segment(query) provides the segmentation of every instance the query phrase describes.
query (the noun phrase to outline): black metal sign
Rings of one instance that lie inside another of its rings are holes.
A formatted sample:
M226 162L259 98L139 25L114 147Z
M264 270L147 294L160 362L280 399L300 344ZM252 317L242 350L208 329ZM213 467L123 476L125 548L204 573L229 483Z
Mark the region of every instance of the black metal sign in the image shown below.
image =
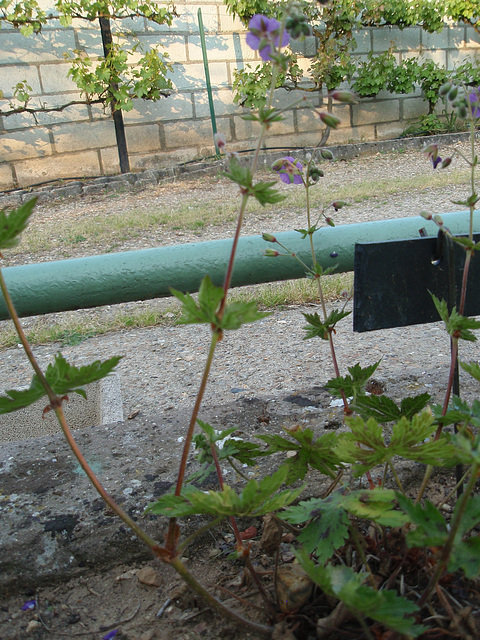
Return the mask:
M439 321L439 317L430 294L447 301L449 307L458 306L466 251L441 232L437 238L422 238L399 241L357 244L355 248L354 270L354 312L353 327L355 332L360 332ZM474 253L470 266L467 287L465 315L470 316L480 315L480 255ZM480 234L474 234L475 243L480 240Z

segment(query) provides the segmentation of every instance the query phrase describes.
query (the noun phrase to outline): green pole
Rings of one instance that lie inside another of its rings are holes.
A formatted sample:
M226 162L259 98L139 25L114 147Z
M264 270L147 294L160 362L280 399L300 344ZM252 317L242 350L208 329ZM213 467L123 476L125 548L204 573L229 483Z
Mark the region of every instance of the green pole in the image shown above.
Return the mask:
M216 120L213 101L213 97L211 84L209 70L207 52L204 27L201 9L199 7L198 12L198 19L202 52L206 82L209 107L216 154L219 155L219 149L215 139L215 134L217 133Z
M171 296L170 287L189 293L197 291L203 277L208 274L218 287L223 284L232 243L230 239L168 246L136 251L113 253L88 257L9 267L3 269L4 277L20 317ZM438 229L435 224L420 217L408 218L326 227L314 235L314 243L317 259L324 268L335 266L337 272L354 271L355 243L376 242L419 238L419 229L425 228L429 237L436 237ZM264 251L276 246L263 240L261 236L243 236L239 241L232 283L233 287L305 277L305 269L292 257L264 257ZM275 234L279 241L293 251L307 264L311 263L309 240L302 240L299 233L290 231ZM468 233L469 212L442 214L445 225L455 234ZM0 302L0 320L9 318L3 298ZM474 232L480 231L480 210L474 218Z

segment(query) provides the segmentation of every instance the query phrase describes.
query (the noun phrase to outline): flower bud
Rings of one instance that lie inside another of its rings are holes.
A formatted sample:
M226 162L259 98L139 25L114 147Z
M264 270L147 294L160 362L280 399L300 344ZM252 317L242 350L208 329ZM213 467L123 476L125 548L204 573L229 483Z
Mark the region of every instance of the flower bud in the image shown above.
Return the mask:
M467 107L463 104L458 107L458 114L462 119L466 119L467 117Z
M220 151L221 150L226 146L226 140L225 135L219 132L218 132L214 134L214 141Z
M343 208L346 204L346 202L342 201L336 201L332 203L333 208L337 211Z
M439 96L442 97L443 97L449 93L452 87L451 83L447 82L442 85L439 90Z
M321 152L321 157L326 160L333 160L334 158L334 156L332 152L328 149L322 149Z
M270 249L266 249L264 252L264 256L269 257L276 257L279 255L280 255L278 251Z
M443 226L443 220L441 216L437 214L433 216L433 220L435 221L438 226Z
M340 123L341 121L338 117L333 115L333 114L326 112L319 112L318 114L322 123L331 128L336 129Z
M451 163L452 162L452 158L450 157L448 157L444 159L441 164L441 168L445 168L448 167Z
M311 166L309 172L308 176L312 181L316 183L322 177L324 177L324 174L323 170L318 167L315 166Z
M355 94L349 91L335 90L329 94L329 98L330 97L339 102L343 103L352 104L356 104L357 102Z
M423 149L423 152L434 160L437 158L438 154L438 145L432 143Z
M432 214L428 212L422 211L421 213L420 211L420 216L427 220L432 220Z
M456 96L457 98L458 91L458 87L454 86L450 91L448 94L448 99L451 101L455 100Z
M325 221L328 226L334 227L336 225L331 217L327 217L326 216Z
M262 236L263 240L267 241L268 242L274 243L277 241L275 236L274 236L271 234L267 233L263 233Z

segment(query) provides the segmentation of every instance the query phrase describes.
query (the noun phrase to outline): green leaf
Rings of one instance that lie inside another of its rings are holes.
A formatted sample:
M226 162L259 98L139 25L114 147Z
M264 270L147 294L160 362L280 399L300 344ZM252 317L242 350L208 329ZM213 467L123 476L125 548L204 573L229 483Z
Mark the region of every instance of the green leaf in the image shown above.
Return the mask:
M222 320L219 324L219 328L226 330L235 330L240 328L244 324L254 322L260 319L270 316L271 312L259 312L255 302L245 302L235 301L226 306Z
M189 294L184 294L176 290L171 289L172 294L182 302L182 316L177 323L181 324L206 323L217 325L217 318L216 313L221 301L224 296L224 291L222 287L218 287L213 284L209 276L205 276L201 283L198 294L198 302Z
M450 466L456 463L457 458L455 448L449 441L448 436L443 435L437 440L429 439L435 430L434 416L427 410L413 417L411 421L403 416L392 428L392 433L387 445L384 438L382 427L372 417L366 422L359 416L345 418L351 431L340 438L335 450L342 462L354 463L354 475L361 475L375 466L392 460L393 456L400 456L404 458L430 464Z
M456 310L455 306L449 314L447 304L444 300L441 301L432 294L431 295L440 317L443 321L450 336L469 341L476 341L477 337L472 333L471 329L476 329L480 328L480 321L460 315Z
M365 386L368 380L373 374L380 363L378 360L377 362L364 368L361 367L359 363L356 364L352 367L348 367L349 375L342 377L340 376L336 378L329 380L325 386L334 396L341 397L342 390L348 397L354 397L356 402L357 396L363 394L365 390Z
M4 209L0 210L0 250L11 248L17 246L20 240L19 236L27 226L29 219L33 212L37 199L36 197L21 205L18 209L13 209L8 215Z
M216 329L229 330L236 330L244 324L269 316L271 312L258 312L255 302L232 302L226 306L222 318L218 319L217 312L224 295L224 289L213 284L209 276L205 276L201 283L198 294L198 302L189 294L184 294L174 289L170 289L173 295L182 302L182 317L178 320L179 324L207 323Z
M267 204L275 204L281 202L286 199L286 195L281 194L277 189L271 188L276 184L276 180L272 182L259 182L251 187L250 193L263 207Z
M353 515L367 520L371 520L383 526L397 527L401 527L408 521L405 515L400 512L396 507L396 494L393 490L377 487L372 490L361 490L353 491L342 496L340 502L341 506Z
M303 501L280 514L281 518L292 523L302 523L310 520L297 539L308 553L315 553L320 563L325 563L331 558L336 549L342 546L348 537L349 518L347 513L340 504L342 493L337 491L324 499L314 499Z
M410 547L443 546L447 540L448 536L448 530L446 521L440 511L430 502L427 499L424 504L414 504L412 500L401 493L397 493L397 499L400 506L408 516L415 529L409 531L407 535L407 542Z
M269 445L268 454L291 451L296 453L287 459L283 466L287 469L287 485L297 480L305 477L309 467L313 468L330 477L334 477L339 465L339 460L334 452L334 448L337 438L336 433L327 433L314 440L312 430L299 428L295 430L288 430L288 434L293 438L294 442L277 435L263 435L257 437Z
M55 362L48 365L45 374L45 378L56 395L61 396L74 392L86 398L84 386L101 379L110 374L122 357L117 356L103 362L99 361L78 368L68 363L60 353L55 356ZM29 388L24 390L8 390L5 397L0 397L0 414L11 412L29 406L46 394L37 375L35 373Z
M305 313L303 314L308 323L309 324L303 328L306 330L305 340L315 337L320 337L321 339L328 340L330 332L334 329L336 324L342 319L350 315L351 311L346 311L332 310L324 322L319 317L318 313L310 314Z
M378 591L362 583L368 578L365 574L356 574L349 566L327 566L315 565L305 550L300 550L297 554L299 561L309 576L327 595L337 598L343 602L348 609L356 615L372 619L384 625L393 630L406 635L416 637L426 630L422 627L416 624L411 616L419 610L414 603L390 590Z
M480 535L470 537L466 540L461 540L455 543L448 564L448 571L454 572L461 568L468 579L473 579L477 578L480 572Z
M459 361L460 366L476 380L480 382L480 367L479 363L478 363L471 361L468 363L461 361Z
M480 429L480 400L474 400L471 409L467 403L457 396L453 395L450 406L445 415L443 415L443 405L435 405L431 408L435 416L436 422L445 426L452 424L463 424L472 426Z
M253 178L252 174L249 168L242 166L238 160L234 157L232 157L229 164L229 171L225 172L221 172L221 174L236 183L241 187L246 190L250 190L252 186Z
M175 496L170 494L163 496L157 501L147 507L147 511L172 517L179 517L204 514L219 517L241 516L245 515L260 516L285 507L295 500L304 488L302 487L296 490L286 490L277 494L276 492L285 481L287 470L280 468L277 472L265 478L259 482L253 479L248 482L241 494L237 494L229 485L224 485L223 491L217 492L212 491L204 492L187 485L183 490L181 496Z

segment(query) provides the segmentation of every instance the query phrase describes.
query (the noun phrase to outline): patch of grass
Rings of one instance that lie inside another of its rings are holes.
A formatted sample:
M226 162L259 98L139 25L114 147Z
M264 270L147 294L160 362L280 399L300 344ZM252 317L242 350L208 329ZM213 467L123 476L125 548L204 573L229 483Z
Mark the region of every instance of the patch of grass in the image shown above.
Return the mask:
M232 290L230 299L236 299L244 301L254 301L261 309L270 309L288 306L296 306L318 303L318 289L316 283L311 280L303 279L269 283L248 287L244 287ZM353 273L342 273L324 277L323 282L324 295L327 302L335 301L341 298L344 291L351 292L353 285Z
M171 326L180 316L180 306L175 302L166 306L160 310L153 307L157 303L153 300L151 308L144 308L132 311L119 311L113 315L99 315L95 318L82 316L82 312L68 312L67 320L59 313L53 321L49 316L42 316L28 321L25 331L31 344L36 345L58 342L62 345L74 346L92 337L114 331L160 326ZM306 279L298 279L239 288L231 291L229 300L253 301L263 310L318 303L318 292L314 282ZM324 277L324 294L327 301L338 300L344 291L351 291L353 284L353 273L342 273ZM0 348L10 348L20 343L10 321L0 322Z
M106 252L120 241L128 241L162 227L165 232L174 231L191 231L198 232L210 226L217 226L232 223L232 228L238 212L238 199L232 196L219 201L210 199L208 190L203 197L187 197L180 203L149 210L116 211L113 206L111 212L91 215L62 222L62 246L66 248L82 243L91 242L104 246ZM334 185L329 188L319 185L318 189L311 189L311 206L320 207L335 200L358 203L414 190L426 190L465 183L468 179L468 173L462 169L445 173L418 175L392 181L390 177L379 179L370 179L363 177L344 185ZM24 231L21 248L12 251L23 251L29 253L48 251L58 246L58 222L46 220L42 225L32 224ZM289 198L284 205L289 209L305 209L305 194L303 189L293 189L288 191ZM272 213L278 205L262 207L252 200L249 204L249 215L253 216ZM266 178L262 174L259 179Z

